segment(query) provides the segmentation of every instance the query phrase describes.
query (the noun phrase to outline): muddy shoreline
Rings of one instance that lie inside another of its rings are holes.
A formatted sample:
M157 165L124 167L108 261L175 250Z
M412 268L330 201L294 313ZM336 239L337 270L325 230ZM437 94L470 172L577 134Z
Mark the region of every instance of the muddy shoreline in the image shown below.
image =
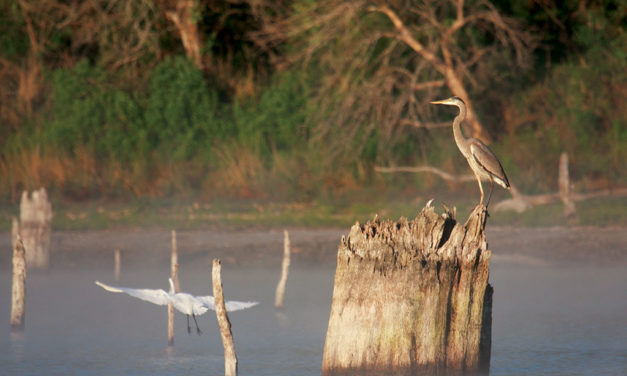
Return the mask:
M627 266L627 229L619 227L602 228L586 227L518 228L488 226L487 239L494 263L506 263L534 265L566 265ZM125 266L139 266L163 265L168 263L171 244L171 231L163 229L134 229L124 230L53 231L51 241L51 268L105 267L112 265L114 249L120 249ZM204 230L182 231L177 232L180 263L209 263L213 257L220 257L225 264L241 265L278 266L281 262L283 234L282 229L264 230ZM289 228L293 254L293 263L303 265L317 264L334 265L338 243L342 235L348 233L348 229L313 229ZM10 233L4 231L0 236L0 248L6 250L0 254L0 268L11 268L11 246Z

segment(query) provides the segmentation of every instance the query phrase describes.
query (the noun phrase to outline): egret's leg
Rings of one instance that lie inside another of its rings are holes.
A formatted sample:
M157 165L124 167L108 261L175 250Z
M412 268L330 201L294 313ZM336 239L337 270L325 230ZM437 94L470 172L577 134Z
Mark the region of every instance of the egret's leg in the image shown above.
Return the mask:
M493 192L494 184L492 177L490 177L490 181L491 187L490 192L486 206L486 207L488 206Z
M196 318L194 314L192 314L192 316L196 325L197 330L197 334L200 335L202 333L198 326Z
M187 328L188 334L191 334L191 330L189 322L189 315L186 315L187 321Z

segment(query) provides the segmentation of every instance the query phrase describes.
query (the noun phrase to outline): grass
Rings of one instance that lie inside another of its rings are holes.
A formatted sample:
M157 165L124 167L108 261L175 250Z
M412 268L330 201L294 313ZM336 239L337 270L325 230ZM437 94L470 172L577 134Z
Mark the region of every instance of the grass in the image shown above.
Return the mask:
M412 218L421 210L427 200L420 198L380 198L367 200L363 198L352 201L347 200L306 203L283 203L248 200L244 201L219 201L207 203L169 199L138 200L123 202L108 201L68 202L53 203L54 216L53 230L83 230L160 227L184 230L211 228L239 229L252 228L301 227L315 228L328 227L343 227L348 229L353 223L369 221L377 214L382 218L397 219L402 216ZM522 213L508 212L490 212L489 226L541 227L583 225L602 226L627 226L627 198L603 198L577 203L577 217L565 219L561 203L535 207ZM443 201L436 200L433 204L438 211L443 211L443 203L452 209L454 201L459 203L456 207L458 221L464 221L474 204L471 200L447 198ZM10 231L12 216L18 215L19 205L3 205L0 209L0 231Z

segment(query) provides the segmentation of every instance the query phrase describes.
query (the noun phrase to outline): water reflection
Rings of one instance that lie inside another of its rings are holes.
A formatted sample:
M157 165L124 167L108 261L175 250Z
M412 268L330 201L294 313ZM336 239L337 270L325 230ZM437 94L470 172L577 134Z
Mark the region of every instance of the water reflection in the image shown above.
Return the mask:
M29 275L25 332L20 336L11 336L9 328L9 304L4 303L0 318L7 325L0 325L0 364L7 375L60 375L123 374L127 375L218 374L223 373L223 351L215 315L207 314L198 318L204 334L187 335L184 315L175 315L175 347L167 347L167 308L159 309L148 303L108 293L92 283L96 279L112 283L111 269L74 271L59 271ZM627 269L623 267L610 268L580 267L563 268L511 263L494 262L490 279L494 287L492 375L537 374L568 375L624 375L627 363ZM230 314L240 373L252 375L319 375L325 336L331 303L334 265L292 268L287 286L284 311L277 311L273 305L278 269L223 267L224 292L227 299L260 300L260 306ZM211 294L211 270L201 265L182 265L180 277L182 289L196 295ZM126 269L119 284L133 286L161 286L169 273L165 264L162 269ZM10 274L6 270L0 273L0 286L10 286ZM0 290L0 302L10 302L10 288Z

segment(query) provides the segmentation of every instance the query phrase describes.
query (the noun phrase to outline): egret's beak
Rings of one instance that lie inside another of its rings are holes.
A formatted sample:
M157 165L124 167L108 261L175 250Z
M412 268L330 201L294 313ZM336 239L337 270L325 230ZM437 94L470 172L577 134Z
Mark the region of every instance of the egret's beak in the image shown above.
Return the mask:
M429 102L432 104L448 104L447 101L448 100L437 100L439 101L435 101Z

